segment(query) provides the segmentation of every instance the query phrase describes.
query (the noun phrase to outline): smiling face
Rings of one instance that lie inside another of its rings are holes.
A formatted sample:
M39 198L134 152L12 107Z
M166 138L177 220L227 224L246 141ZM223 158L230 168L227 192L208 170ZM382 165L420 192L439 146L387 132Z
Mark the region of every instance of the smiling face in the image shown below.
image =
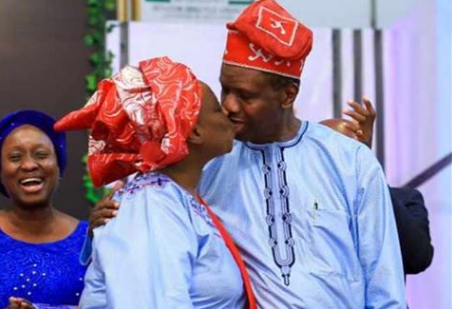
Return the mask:
M1 180L7 191L10 197L16 205L27 206L45 206L49 205L58 183L59 173L59 169L53 144L47 135L37 128L29 125L24 125L13 130L4 141L1 151Z

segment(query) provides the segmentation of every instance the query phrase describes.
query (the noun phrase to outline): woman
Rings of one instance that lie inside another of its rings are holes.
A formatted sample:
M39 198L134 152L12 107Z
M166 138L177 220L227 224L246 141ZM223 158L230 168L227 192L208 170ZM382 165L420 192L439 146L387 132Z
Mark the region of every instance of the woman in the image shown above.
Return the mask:
M101 82L96 93L85 107L68 115L57 123L55 130L91 129L90 148L88 167L94 184L100 186L139 171L139 175L114 196L122 205L116 217L109 224L94 231L93 258L85 280L86 285L80 304L82 309L103 308L220 308L241 309L246 307L245 287L250 308L256 308L249 281L243 264L233 244L219 222L197 194L197 186L203 166L210 160L231 150L234 134L233 127L209 87L198 80L187 67L163 57L140 62L139 68L127 67L112 78Z
M25 299L33 303L50 303L54 305L77 305L83 286L83 279L86 269L78 261L87 228L87 222L78 220L55 209L52 200L66 165L66 142L64 133L57 133L53 130L54 120L45 114L37 111L27 110L9 114L0 121L0 148L1 152L0 179L0 192L8 198L10 202L0 213L0 308L7 307L11 296L11 308L29 308ZM25 304L20 307L20 302Z

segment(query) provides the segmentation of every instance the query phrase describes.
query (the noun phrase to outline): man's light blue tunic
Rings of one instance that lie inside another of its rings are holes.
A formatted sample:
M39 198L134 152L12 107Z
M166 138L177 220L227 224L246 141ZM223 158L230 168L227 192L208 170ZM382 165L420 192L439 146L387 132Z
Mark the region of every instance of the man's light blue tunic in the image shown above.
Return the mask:
M260 145L235 141L233 152L211 162L205 170L199 191L225 225L240 249L250 275L260 309L290 308L321 309L406 308L405 304L403 270L396 226L386 182L380 166L373 154L367 147L316 123L303 122L297 135L290 141Z
M234 260L204 207L195 201L193 197L166 176L151 173L138 176L114 197L121 205L117 217L103 227L95 229L94 234L92 261L86 274L85 285L80 304L82 309L107 308L123 309L130 308L174 309L197 308L244 309L246 301L241 274Z

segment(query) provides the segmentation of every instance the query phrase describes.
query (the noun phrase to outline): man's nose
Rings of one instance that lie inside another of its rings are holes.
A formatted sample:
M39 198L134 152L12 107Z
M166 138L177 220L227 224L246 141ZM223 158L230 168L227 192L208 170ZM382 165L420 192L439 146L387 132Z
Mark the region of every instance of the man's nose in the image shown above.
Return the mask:
M240 104L237 100L235 96L231 94L230 94L223 96L222 101L223 110L224 108L227 112L232 114L237 113L240 111Z

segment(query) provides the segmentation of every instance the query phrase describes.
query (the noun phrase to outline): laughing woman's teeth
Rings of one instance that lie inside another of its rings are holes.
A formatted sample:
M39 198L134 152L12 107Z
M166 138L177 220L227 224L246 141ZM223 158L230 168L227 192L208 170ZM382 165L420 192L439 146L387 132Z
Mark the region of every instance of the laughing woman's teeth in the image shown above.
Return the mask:
M38 178L27 178L29 179L25 179L21 181L20 182L21 185L38 185L42 183L42 179Z

